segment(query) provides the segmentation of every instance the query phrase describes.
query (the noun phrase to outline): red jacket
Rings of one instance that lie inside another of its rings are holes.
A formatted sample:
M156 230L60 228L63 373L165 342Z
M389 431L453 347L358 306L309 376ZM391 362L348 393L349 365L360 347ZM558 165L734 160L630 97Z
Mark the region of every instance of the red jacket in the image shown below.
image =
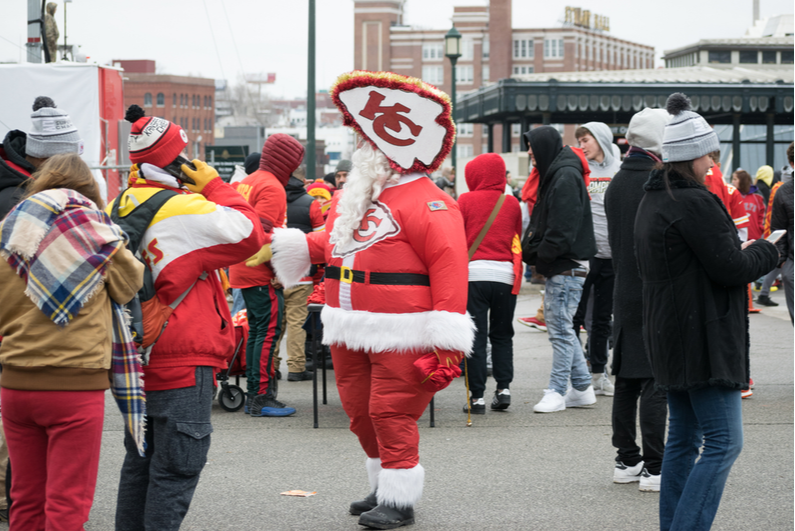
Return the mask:
M720 198L733 220L737 229L748 228L749 221L741 195L735 188L724 181L722 173L718 166L714 166L707 174L705 180L705 184L710 192L716 195Z
M504 195L505 185L505 166L502 157L497 154L484 154L469 162L465 169L465 178L470 191L462 195L458 202L465 225L467 250L471 247L490 216L499 198ZM521 237L521 213L518 200L512 196L506 196L500 211L470 261L489 260L513 263L516 256L513 249L515 245ZM521 266L520 264L519 285L521 282Z
M328 241L338 216L337 204L344 191L335 194L324 231L306 235L296 229L274 230L273 263L280 278L287 286L294 285L308 270L312 263L327 263L329 267L350 269L353 276L362 271L366 282L348 282L326 278L326 306L323 311L324 344L344 344L347 348L375 352L402 352L437 349L470 352L474 334L474 325L466 312L468 276L468 262L464 228L458 204L422 174L403 175L399 184L387 186L367 213L350 246L340 250ZM368 279L371 272L386 273L411 273L428 276L430 286L370 284Z
M284 186L274 174L260 169L251 174L237 184L237 190L254 209L257 215L273 227L284 227L286 222L286 194ZM275 275L269 263L264 264L254 267L249 267L242 262L230 267L230 285L234 288L244 288L269 285Z
M764 230L765 207L764 203L764 199L759 193L750 193L742 197L745 209L749 218L748 233L748 240L754 240L762 238Z

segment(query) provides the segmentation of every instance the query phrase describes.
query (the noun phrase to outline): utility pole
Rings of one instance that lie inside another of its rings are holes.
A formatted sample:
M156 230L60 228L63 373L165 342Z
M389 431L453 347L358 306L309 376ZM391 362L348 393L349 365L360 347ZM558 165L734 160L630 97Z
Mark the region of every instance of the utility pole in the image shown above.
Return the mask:
M315 0L309 0L308 31L308 69L307 92L307 145L305 158L306 164L306 178L313 181L317 178L316 173L316 151L315 128L315 28Z
M27 41L26 45L27 49L27 61L31 63L42 63L42 49L43 19L42 6L40 0L28 0L28 6Z

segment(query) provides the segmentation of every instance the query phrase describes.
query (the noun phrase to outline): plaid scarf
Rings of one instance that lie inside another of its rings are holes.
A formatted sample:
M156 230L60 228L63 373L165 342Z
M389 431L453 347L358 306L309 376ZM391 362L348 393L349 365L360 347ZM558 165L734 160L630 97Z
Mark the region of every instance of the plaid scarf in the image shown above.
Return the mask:
M25 293L38 308L59 327L66 326L94 294L103 288L105 272L114 254L126 244L126 236L97 205L77 192L67 189L53 189L35 194L18 204L8 215L0 226L0 254L27 284ZM139 355L133 343L123 306L110 299L113 313L112 335L111 390L124 419L127 428L135 441L140 455L144 456L145 399Z

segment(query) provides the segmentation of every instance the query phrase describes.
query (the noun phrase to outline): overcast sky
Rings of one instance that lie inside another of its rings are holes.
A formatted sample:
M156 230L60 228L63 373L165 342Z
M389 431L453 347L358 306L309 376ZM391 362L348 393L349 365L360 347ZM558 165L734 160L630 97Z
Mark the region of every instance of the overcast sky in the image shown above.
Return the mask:
M202 0L192 2L169 0L138 0L127 2L112 0L75 0L67 5L68 42L82 45L81 49L91 60L105 65L113 59L155 59L159 73L198 76L236 81L241 73L276 73L276 83L263 89L274 97L294 97L305 95L307 66L307 0ZM513 0L513 26L519 28L555 27L560 25L567 4L609 17L612 36L654 46L658 61L664 50L676 48L706 38L733 38L743 36L752 21L752 0L727 0L718 3L688 0L629 2L625 0L585 0L566 2L544 2L536 0ZM353 0L317 0L317 89L328 88L338 74L353 69ZM17 62L25 59L27 0L4 0L0 20L0 62ZM452 5L485 5L488 0L406 0L404 23L429 28L447 29L451 26ZM792 0L760 0L762 17L794 12ZM60 0L56 16L63 44L64 28L64 3Z

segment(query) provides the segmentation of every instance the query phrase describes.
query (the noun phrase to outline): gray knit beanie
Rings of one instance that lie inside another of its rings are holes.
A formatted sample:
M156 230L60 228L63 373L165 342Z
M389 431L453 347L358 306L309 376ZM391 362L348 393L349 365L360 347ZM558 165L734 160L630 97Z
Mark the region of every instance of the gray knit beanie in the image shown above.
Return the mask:
M674 93L669 96L666 106L668 113L672 115L672 119L665 127L662 148L662 162L690 161L697 159L712 152L719 150L720 144L718 136L705 120L698 114L691 110L690 100L683 93Z
M33 106L32 121L32 129L28 132L26 142L26 154L32 157L45 159L57 154L68 153L83 154L83 142L69 115L65 111L57 109L53 100L47 97L41 96L35 99Z
M335 173L343 171L350 172L352 169L352 161L345 159L341 159L338 163L335 170Z

